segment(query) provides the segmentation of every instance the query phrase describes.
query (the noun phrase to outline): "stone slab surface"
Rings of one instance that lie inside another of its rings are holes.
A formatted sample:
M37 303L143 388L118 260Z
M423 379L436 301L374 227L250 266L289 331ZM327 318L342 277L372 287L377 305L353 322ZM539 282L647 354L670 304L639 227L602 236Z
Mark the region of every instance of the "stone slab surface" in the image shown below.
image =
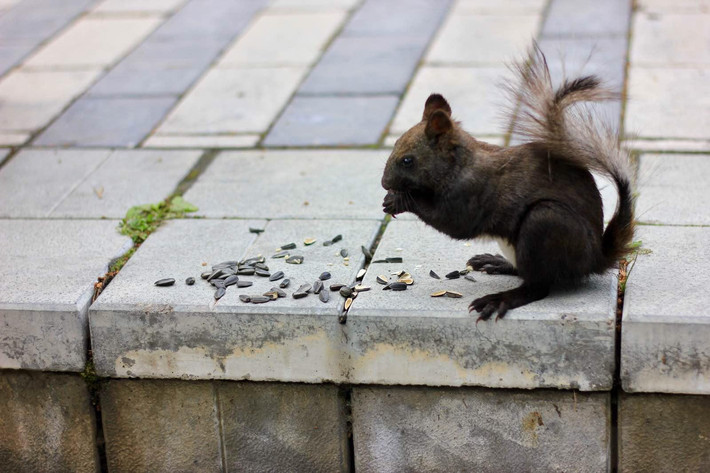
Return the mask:
M476 13L480 14L503 13L521 13L528 14L541 13L547 2L543 0L500 0L496 2L491 2L487 0L459 0L454 7L456 13Z
M639 178L639 195L636 206L637 219L644 222L677 225L710 225L710 160L710 156L702 154L692 155L667 154L644 154L640 157Z
M490 472L551 471L580 472L608 472L609 404L609 394L597 394L544 391L523 392L496 390L429 388L355 387L353 391L353 434L356 470L371 472L420 471L435 472L467 471Z
M708 443L710 436L710 397L649 394L621 395L619 406L619 471L627 473L643 471L705 471L710 469L710 449Z
M87 386L79 375L1 370L0 376L0 460L4 473L20 473L32 471L56 471L96 473L100 468L96 440L95 418Z
M151 0L147 2L144 0L104 0L97 4L92 10L93 13L168 13L176 10L187 2L184 0Z
M301 284L314 282L323 271L330 271L333 282L351 283L364 260L359 246L371 244L379 228L379 221L285 221L215 220L192 219L172 221L162 227L147 240L92 306L90 318L94 358L98 371L103 375L120 377L205 378L318 382L343 378L343 358L337 348L341 342L338 320L344 300L335 293L327 304L313 295L297 300L290 296ZM263 254L271 271L282 270L292 282L287 290L288 298L264 304L245 304L238 299L239 294L262 294L277 284L257 276L242 276L241 279L254 281L252 288L230 288L225 296L216 303L213 297L214 289L198 275L214 263ZM289 242L297 242L298 248L292 253L304 256L305 260L301 265L286 264L284 260L270 258L277 248ZM171 276L178 281L171 287L154 287L153 281ZM343 240L336 246L324 247L322 241L343 234ZM351 256L347 267L338 252L345 247ZM301 242L308 237L318 238L316 244L305 248ZM188 276L199 278L195 286L186 286L183 281ZM266 228L259 237L248 231L249 227Z
M551 2L542 30L548 35L566 35L573 36L626 34L631 13L631 0L560 0Z
M34 144L42 146L88 146L131 147L136 146L157 124L167 113L176 101L176 97L108 98L97 98L83 98L76 102L35 140Z
M229 217L250 218L301 218L336 219L343 218L364 219L383 219L381 204L385 192L379 184L387 153L382 151L350 150L271 150L262 151L222 152L197 180L185 195L187 200L199 207L198 215L213 218Z
M414 33L423 38L427 38L435 32L451 4L451 0L443 0L434 2L423 0L366 0L354 14L343 32L343 36L408 36Z
M710 107L710 68L686 67L635 67L631 65L627 87L629 96L625 115L626 119L625 134L640 138L707 139L709 135L710 123L710 116L707 112Z
M143 145L144 148L221 148L253 148L259 141L262 136L255 134L232 135L218 134L205 135L153 135L146 140Z
M264 146L321 146L360 145L374 144L378 142L399 101L396 95L378 95L374 96L315 97L305 96L296 96L276 122L264 141Z
M208 72L178 105L159 128L158 133L179 134L234 133L260 133L265 131L292 94L307 71L304 67L274 68L214 69Z
M23 144L30 139L30 134L26 133L16 132L4 132L0 131L0 145L5 146L18 146Z
M642 66L699 65L710 66L710 48L706 47L710 40L710 9L703 14L696 12L683 14L667 13L660 15L654 12L642 12L634 15L633 39L630 57L631 62L635 67Z
M707 13L710 9L710 2L707 0L681 0L670 3L664 0L640 0L637 4L638 11L661 13Z
M175 95L182 94L203 72L203 68L170 68L162 69L139 67L135 68L122 63L110 72L88 91L88 95L95 96L128 95L144 96L159 95Z
M12 0L13 5L0 16L0 43L6 44L24 42L35 46L44 40L49 38L66 25L88 7L94 0L80 0L64 1L48 0L16 1Z
M108 469L113 472L152 473L184 471L223 472L222 457L220 450L218 410L215 401L215 390L212 383L204 382L110 380L101 390L101 405Z
M501 252L495 243L470 242L470 246L442 235L417 220L390 222L374 256L378 259L400 256L405 260L400 264L371 264L363 282L374 289L359 295L348 314L347 331L351 354L350 378L357 383L409 384L533 388L547 387L579 389L583 391L610 389L612 383L614 342L614 315L616 303L616 277L611 274L596 277L576 290L556 290L547 298L513 310L497 323L493 320L476 323L477 317L468 313L468 304L475 298L519 286L519 278L473 273L476 283L465 279L447 280L444 275L454 270L464 269L468 259L476 254ZM383 291L374 278L404 269L414 276L415 283L404 292ZM464 298L432 298L430 294L443 289L461 292ZM428 275L432 269L443 279L437 280Z
M27 55L31 51L33 46L30 44L23 44L19 45L0 45L0 75L3 75L19 63L21 59Z
M628 392L656 392L702 394L710 394L710 314L707 303L708 285L710 281L710 252L707 245L710 240L710 227L680 227L640 226L637 231L636 239L641 241L648 254L639 254L626 285L622 331L621 354L621 377L624 390Z
M279 471L328 472L348 471L347 437L344 407L344 397L340 396L337 387L332 385L312 385L268 383L224 382L217 384L226 462L225 469L231 472L275 472Z
M0 240L4 241L0 257L0 368L53 370L58 371L83 371L88 339L86 316L97 277L105 274L109 262L129 249L132 241L116 232L117 221L80 221L0 220Z
M624 144L627 149L636 150L642 152L666 152L683 153L706 152L710 152L710 140L653 140L627 139Z

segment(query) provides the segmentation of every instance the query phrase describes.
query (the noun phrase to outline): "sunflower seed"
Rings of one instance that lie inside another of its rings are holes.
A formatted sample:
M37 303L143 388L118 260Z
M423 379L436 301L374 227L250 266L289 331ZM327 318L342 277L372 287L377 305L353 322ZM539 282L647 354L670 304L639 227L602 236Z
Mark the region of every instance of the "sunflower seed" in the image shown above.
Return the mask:
M412 285L414 282L414 281L411 277L407 278L403 277L397 280L400 282L404 283L408 285Z
M366 246L361 246L361 250L363 254L365 257L365 261L366 263L372 260L372 255L368 248L364 247Z
M213 279L218 278L225 274L223 270L222 269L218 269L218 270L213 271L207 279L209 281L211 281Z
M313 285L313 293L315 294L319 294L323 288L324 287L323 282L319 279L315 281Z
M208 271L201 273L201 275L200 275L202 279L207 279L212 273L212 271Z
M239 263L239 265L253 266L257 263L264 263L266 258L262 255L257 255L257 256L246 259Z
M338 291L347 285L340 283L333 283L335 284L331 284L329 288L330 288L331 291Z
M250 302L251 298L249 295L247 295L241 294L243 295L239 295L239 299L243 302L247 303Z
M227 290L223 287L218 287L218 288L214 295L214 299L217 300L218 300L225 295L226 291Z
M312 238L307 238L303 240L304 245L309 246L315 243L316 241L316 239Z
M458 279L460 276L459 271L453 271L445 275L445 277L448 279Z
M439 275L437 274L432 270L430 270L429 275L433 278L437 279L441 279Z
M295 243L288 243L284 245L283 245L276 250L278 253L278 251L295 249L297 247Z
M445 293L446 296L452 298L462 298L463 296L461 293L453 291L448 291L448 289Z
M276 253L271 257L275 259L278 258L284 258L289 256L289 251L283 250L285 251L280 251Z
M298 299L306 297L308 294L307 292L297 291L293 293L292 296L294 299Z
M265 270L261 268L255 268L255 274L262 277L270 277L271 275L271 273L267 270Z
M265 271L269 271L269 267L265 264L262 262L257 262L254 266L255 269L260 269Z
M346 248L342 248L340 251L340 256L345 257L343 258L348 257L348 250Z
M285 276L284 275L283 271L277 271L269 276L269 280L273 282L281 279Z
M370 290L371 288L370 286L358 285L357 284L354 288L355 291L360 292L365 292Z
M153 283L157 286L170 286L174 284L175 283L175 279L171 278L165 278L163 279L158 280Z
M186 285L194 285L195 281L195 278L193 277L187 277L185 281Z
M344 310L346 310L347 311L350 307L353 301L353 298L347 298L344 305Z
M403 258L401 257L390 257L386 258L386 260L387 263L401 263L403 262Z
M287 297L287 295L284 291L277 287L272 287L269 292L273 292L277 294L279 296L277 297L283 298Z
M336 243L339 242L343 238L341 234L339 234L332 238L332 243Z
M242 288L249 287L253 285L253 283L252 281L248 281L239 280L236 284L238 288Z
M250 227L249 230L250 233L260 234L260 233L264 232L264 229L262 229Z
M323 281L329 280L331 278L331 274L328 272L323 272L319 277L320 280Z
M286 263L293 264L302 264L304 260L304 258L305 257L296 255L294 256L290 256L290 257L286 259Z
M340 288L339 292L342 297L347 298L351 297L353 292L351 288L347 286L343 286L345 287Z
M286 278L288 279L283 279L279 285L279 287L283 289L288 287L290 283L290 279Z
M470 271L467 269L463 269L465 270L459 270L459 274L462 276L463 276L467 275Z
M394 291L402 291L407 289L407 284L402 282L396 281L398 282L393 282L389 284L389 288Z
M224 280L224 286L227 287L236 284L239 280L238 276L236 275L231 275Z
M431 297L439 297L443 296L448 292L445 290L440 290L442 291L438 291L431 294Z
M332 245L333 244L332 240L328 240L323 242L323 246L326 246L327 247Z
M464 280L465 279L472 282L477 282L473 275L471 274L467 274L464 276Z
M255 269L252 267L242 267L244 268L240 268L237 272L238 275L251 275L255 274Z
M329 301L329 292L327 291L322 291L318 293L319 298L321 302L326 303Z
M238 266L238 261L231 260L229 261L224 261L217 264L213 266L212 267L213 270L218 269L234 266Z
M217 288L224 288L225 286L225 280L223 279L215 279L210 282L210 284L213 286Z
M373 264L378 264L385 263L389 262L385 259L379 259L377 260L373 260L371 263Z
M367 271L363 268L358 272L355 279L359 281L363 279Z
M251 295L253 296L250 296L250 302L256 304L265 303L271 301L272 299L271 297L255 295Z
M262 294L263 296L268 297L273 300L278 299L278 297L279 297L277 293L273 291L269 291Z
M376 282L383 285L389 284L388 283L388 277L383 275L379 275L378 277L377 275Z
M312 288L312 286L311 285L306 283L307 284L303 284L298 288L297 292L304 292L308 293L311 292Z

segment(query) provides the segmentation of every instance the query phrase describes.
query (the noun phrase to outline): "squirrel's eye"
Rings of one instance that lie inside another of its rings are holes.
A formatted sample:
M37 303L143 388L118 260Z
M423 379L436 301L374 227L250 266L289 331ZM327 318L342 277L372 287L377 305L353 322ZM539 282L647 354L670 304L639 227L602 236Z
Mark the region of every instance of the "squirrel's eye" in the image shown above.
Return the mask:
M401 164L405 167L410 167L413 165L414 161L414 157L409 155L408 156L404 156L401 160Z

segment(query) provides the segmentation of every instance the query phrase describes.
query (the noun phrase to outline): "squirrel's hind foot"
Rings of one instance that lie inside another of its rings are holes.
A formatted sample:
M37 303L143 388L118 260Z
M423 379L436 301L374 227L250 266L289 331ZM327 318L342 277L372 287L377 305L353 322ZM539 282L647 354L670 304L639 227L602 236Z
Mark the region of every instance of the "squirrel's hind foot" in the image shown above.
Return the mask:
M467 265L472 267L475 270L485 272L489 274L514 275L518 274L517 269L501 255L481 254L473 257L468 260Z
M469 312L477 312L480 314L476 323L482 320L488 320L493 314L497 313L496 320L503 318L509 310L519 307L544 298L549 294L549 286L541 285L532 285L523 283L520 287L510 290L487 295L477 299L473 300L469 306Z

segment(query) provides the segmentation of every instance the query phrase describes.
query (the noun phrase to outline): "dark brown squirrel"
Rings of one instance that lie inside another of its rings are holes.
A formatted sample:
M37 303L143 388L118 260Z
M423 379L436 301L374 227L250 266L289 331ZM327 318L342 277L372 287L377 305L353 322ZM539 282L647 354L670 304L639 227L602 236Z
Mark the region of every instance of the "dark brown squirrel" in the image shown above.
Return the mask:
M587 76L565 81L554 90L544 54L534 45L529 61L512 66L518 79L506 87L515 92L515 84L523 84L515 97L520 107L512 133L527 139L525 144L504 148L476 140L451 119L451 107L440 94L431 94L425 104L422 120L398 139L385 167L381 185L388 191L383 203L383 211L394 216L403 212L412 212L433 228L456 239L491 237L498 240L512 262L499 255L482 254L473 257L466 263L474 269L493 274L519 275L524 282L518 288L474 299L468 310L480 313L478 320L486 320L496 313L500 319L510 310L546 297L554 284L565 282L580 282L591 273L602 273L611 268L629 251L634 231L633 202L629 156L620 149L617 133L596 121L589 110L569 106L579 102L593 102L618 99L618 95L602 87L597 76ZM619 197L617 209L604 231L602 197L590 171L603 173L615 182Z

